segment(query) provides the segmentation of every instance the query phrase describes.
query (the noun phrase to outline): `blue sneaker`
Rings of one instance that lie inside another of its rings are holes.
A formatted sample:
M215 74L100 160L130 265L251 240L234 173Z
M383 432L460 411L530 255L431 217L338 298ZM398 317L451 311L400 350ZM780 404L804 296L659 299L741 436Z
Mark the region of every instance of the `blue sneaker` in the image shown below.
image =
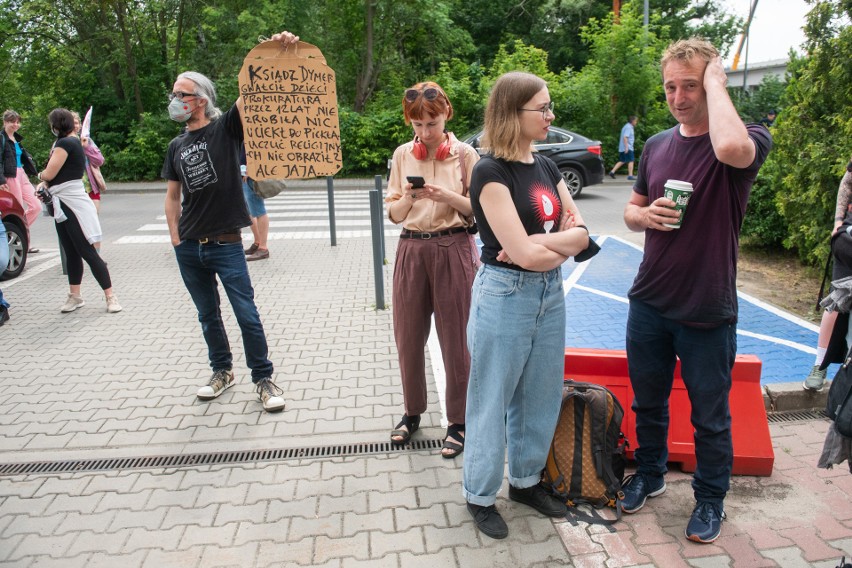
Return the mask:
M634 176L627 176L627 180L630 180L631 181L636 179L636 177Z
M722 504L716 504L706 501L697 503L685 530L685 536L690 540L701 543L711 543L717 539L720 535L722 522L726 517Z
M637 473L626 478L622 488L624 494L624 498L622 502L622 510L626 513L634 513L640 510L645 504L648 497L655 497L664 493L666 489L666 485L663 477L650 477Z

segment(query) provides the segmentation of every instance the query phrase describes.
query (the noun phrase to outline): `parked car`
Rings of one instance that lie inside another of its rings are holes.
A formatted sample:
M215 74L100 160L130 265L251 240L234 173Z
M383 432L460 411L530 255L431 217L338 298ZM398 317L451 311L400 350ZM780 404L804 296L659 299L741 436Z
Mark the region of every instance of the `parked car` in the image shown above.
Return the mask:
M602 183L604 179L604 166L601 149L601 142L589 139L579 134L557 127L551 126L546 140L535 144L537 151L553 160L558 167L573 197L578 196L585 187ZM488 152L480 146L482 129L476 133L467 137L463 141L474 147L481 156Z
M29 246L29 235L23 205L10 191L0 191L0 210L7 235L9 251L9 262L7 267L0 267L5 269L0 272L0 280L6 280L17 277L24 270L27 258L27 253Z

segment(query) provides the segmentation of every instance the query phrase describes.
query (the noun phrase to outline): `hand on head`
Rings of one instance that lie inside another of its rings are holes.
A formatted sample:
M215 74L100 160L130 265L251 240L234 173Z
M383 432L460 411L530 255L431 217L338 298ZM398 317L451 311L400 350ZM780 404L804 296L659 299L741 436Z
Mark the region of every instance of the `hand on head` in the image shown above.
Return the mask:
M719 85L723 88L725 88L727 84L727 76L725 72L721 57L717 56L708 62L705 70L703 83L706 91L714 85Z

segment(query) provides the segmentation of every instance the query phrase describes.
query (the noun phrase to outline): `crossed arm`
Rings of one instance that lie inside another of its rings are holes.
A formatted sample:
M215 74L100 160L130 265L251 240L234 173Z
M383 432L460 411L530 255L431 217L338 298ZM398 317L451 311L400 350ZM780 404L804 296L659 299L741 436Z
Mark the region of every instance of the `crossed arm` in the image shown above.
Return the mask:
M491 228L503 248L497 256L497 260L514 264L531 271L544 272L559 266L569 258L584 250L588 246L589 238L587 229L581 227L583 220L565 184L562 180L557 187L564 209L557 230L546 234L527 235L515 208L508 189L505 185L494 182L485 185L480 195L480 203Z

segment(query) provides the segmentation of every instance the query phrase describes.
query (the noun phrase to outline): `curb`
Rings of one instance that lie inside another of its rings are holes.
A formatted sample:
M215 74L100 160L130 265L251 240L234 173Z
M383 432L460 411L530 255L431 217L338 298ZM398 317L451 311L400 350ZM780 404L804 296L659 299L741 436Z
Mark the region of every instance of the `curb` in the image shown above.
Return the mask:
M764 385L764 405L767 413L812 410L824 410L826 405L828 392L828 385L818 392L809 391L804 389L801 383L780 383Z

